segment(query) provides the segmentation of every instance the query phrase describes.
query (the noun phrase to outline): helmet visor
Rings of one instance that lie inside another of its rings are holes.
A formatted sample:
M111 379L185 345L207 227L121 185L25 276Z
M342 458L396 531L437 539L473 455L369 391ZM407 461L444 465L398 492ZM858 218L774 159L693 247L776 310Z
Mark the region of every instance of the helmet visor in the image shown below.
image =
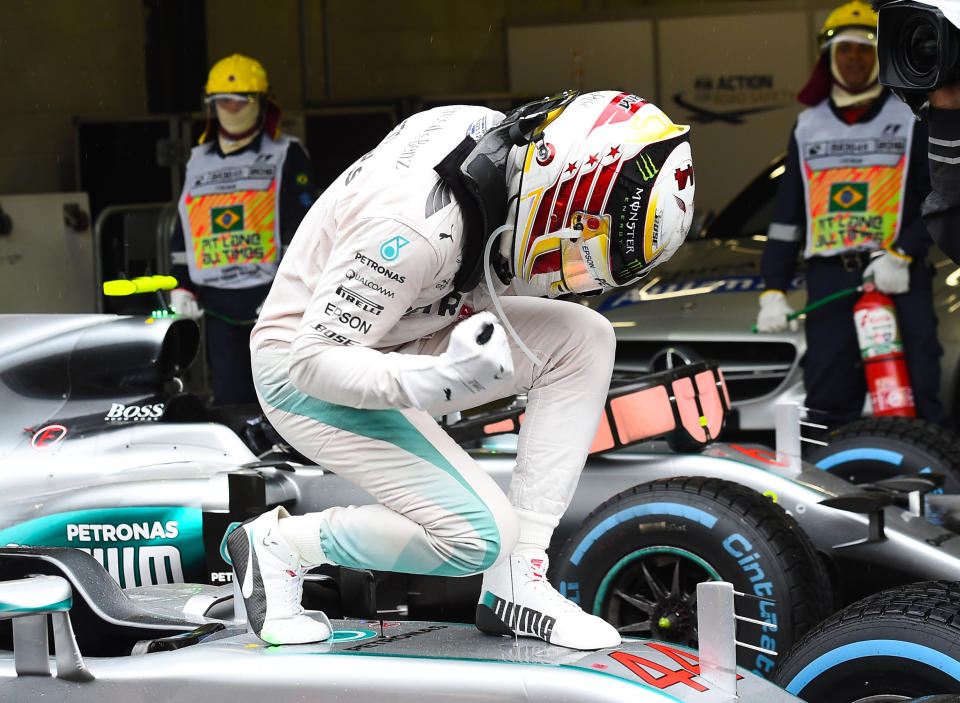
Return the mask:
M562 237L560 242L563 285L571 292L582 294L615 287L610 264L610 242L609 235L610 217L593 215L575 211L571 218L570 227L559 233Z
M875 29L856 26L857 27L841 27L830 31L824 34L821 39L821 50L838 43L843 42L849 42L865 44L877 46L877 34Z
M214 104L237 103L248 104L254 102L258 97L253 94L227 93L216 93L205 96L204 100L206 104Z

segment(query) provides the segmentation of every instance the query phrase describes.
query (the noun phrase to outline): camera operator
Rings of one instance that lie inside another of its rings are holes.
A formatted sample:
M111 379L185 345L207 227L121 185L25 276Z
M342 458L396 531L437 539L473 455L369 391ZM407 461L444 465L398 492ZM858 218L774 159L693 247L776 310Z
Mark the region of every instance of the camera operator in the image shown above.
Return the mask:
M908 0L880 0L873 3L879 14L878 48L880 82L889 87L917 113L928 102L929 143L928 151L932 191L922 204L922 216L932 238L952 260L960 265L960 57L960 3L955 0L928 0L923 2Z
M929 95L929 153L932 191L923 203L922 216L933 239L956 263L960 264L960 81L943 86Z

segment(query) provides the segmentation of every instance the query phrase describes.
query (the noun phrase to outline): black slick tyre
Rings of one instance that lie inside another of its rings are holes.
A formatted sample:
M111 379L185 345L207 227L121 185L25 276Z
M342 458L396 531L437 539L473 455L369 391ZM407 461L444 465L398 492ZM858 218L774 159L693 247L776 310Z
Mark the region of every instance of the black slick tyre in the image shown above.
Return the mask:
M794 520L773 502L750 489L725 480L697 477L658 480L636 486L613 497L593 511L570 538L552 568L552 579L560 592L618 628L622 635L658 639L690 647L697 644L695 592L697 583L708 580L730 581L737 591L761 598L736 598L737 614L776 625L778 629L738 622L737 640L781 653L833 609L829 579L813 545ZM778 656L742 648L737 652L740 665L768 677Z
M921 419L897 417L881 417L859 420L832 431L825 437L829 445L807 448L804 458L818 467L854 483L864 483L900 475L933 471L945 475L944 492L960 494L960 443L955 434Z
M960 583L939 581L917 583L886 590L854 603L826 620L810 632L785 655L774 673L773 681L803 699L820 703L840 703L904 701L923 696L937 696L931 700L960 700Z
M917 418L891 417L878 417L859 420L832 431L826 436L827 446L816 446L806 449L804 458L816 466L855 484L869 483L901 475L932 473L944 475L943 485L931 493L960 494L960 439L956 434L933 423ZM946 524L945 520L951 519L931 507L927 516L933 523Z

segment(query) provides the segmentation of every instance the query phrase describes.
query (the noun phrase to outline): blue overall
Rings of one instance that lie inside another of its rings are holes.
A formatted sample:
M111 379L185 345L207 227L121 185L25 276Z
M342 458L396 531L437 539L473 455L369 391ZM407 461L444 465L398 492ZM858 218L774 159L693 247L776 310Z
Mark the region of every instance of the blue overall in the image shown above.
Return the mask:
M930 190L926 155L926 125L909 120L914 131L907 169L902 214L894 245L913 258L910 268L910 290L894 297L918 417L943 424L948 422L939 398L941 348L937 336L937 320L933 309L932 286L932 267L924 258L931 242L920 216L920 204ZM808 313L805 323L807 350L802 363L807 407L812 409L811 419L835 426L859 418L864 403L866 384L853 318L853 308L859 296L850 295L824 305ZM776 199L770 234L764 250L762 268L766 288L784 291L796 268L798 256L805 243L803 234L807 227L807 212L798 143L795 130L791 136L785 168ZM847 251L830 256L811 256L806 259L808 305L833 293L861 285L864 268L869 264L869 251ZM856 120L855 124L876 119L886 101L897 99L885 92L869 110ZM848 125L839 110L830 102L835 117L837 138L842 137Z

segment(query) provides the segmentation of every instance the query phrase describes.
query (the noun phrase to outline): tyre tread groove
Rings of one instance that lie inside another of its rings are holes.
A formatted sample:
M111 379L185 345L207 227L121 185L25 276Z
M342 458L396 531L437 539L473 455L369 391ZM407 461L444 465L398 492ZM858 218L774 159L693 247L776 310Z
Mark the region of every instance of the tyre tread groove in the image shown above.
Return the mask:
M781 576L787 588L786 597L789 607L786 614L798 634L805 632L833 610L834 598L825 566L809 539L792 517L772 501L749 488L727 480L701 477L673 477L659 479L632 487L605 501L594 509L581 524L590 525L612 510L618 509L625 500L680 492L701 497L727 511L734 519L747 524L768 543L768 547L778 558L778 565L782 563ZM568 539L563 551L565 557L576 547L580 537L575 534Z

